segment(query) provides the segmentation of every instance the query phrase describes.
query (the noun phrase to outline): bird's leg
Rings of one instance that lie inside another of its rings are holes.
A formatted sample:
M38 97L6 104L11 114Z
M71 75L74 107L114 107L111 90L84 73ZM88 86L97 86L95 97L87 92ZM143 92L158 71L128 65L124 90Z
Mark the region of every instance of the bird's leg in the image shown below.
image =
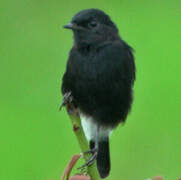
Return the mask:
M97 150L90 158L87 162L77 169L82 169L93 164L97 156Z
M59 109L59 110L63 109L61 108L66 105L71 103L73 100L72 94L70 90L69 92L65 93L63 99L62 103Z
M89 166L93 164L97 157L98 147L98 140L99 128L98 126L95 134L95 144L94 148L90 150L83 153L83 154L92 153L92 155L88 161L83 165L79 168L77 169L81 169L87 166Z
M83 155L92 153L93 155L97 150L98 149L94 148L92 149L91 149L82 153Z

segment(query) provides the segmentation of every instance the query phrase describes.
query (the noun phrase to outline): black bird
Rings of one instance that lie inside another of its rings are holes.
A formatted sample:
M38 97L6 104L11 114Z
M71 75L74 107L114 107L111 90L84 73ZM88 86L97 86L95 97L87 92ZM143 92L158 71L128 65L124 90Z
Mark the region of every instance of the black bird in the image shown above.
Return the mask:
M109 16L102 11L97 9L87 9L79 12L73 17L70 24L64 26L64 28L70 29L73 31L74 39L74 43L69 55L65 74L64 74L62 82L62 92L65 101L71 95L72 102L73 104L79 112L84 132L90 143L90 149L93 154L89 161L85 165L90 165L96 158L97 167L101 177L104 178L109 175L110 167L109 142L109 137L112 131L119 123L124 122L130 110L133 98L133 86L135 78L135 66L132 48L124 41L120 38L117 26L112 21Z

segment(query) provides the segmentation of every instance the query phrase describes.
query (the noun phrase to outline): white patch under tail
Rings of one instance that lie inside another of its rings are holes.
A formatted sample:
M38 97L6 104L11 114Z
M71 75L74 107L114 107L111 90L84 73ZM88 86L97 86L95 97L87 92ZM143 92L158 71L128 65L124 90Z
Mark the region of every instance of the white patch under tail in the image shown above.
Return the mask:
M83 130L88 141L89 140L95 140L97 132L98 126L96 122L95 124L95 122L91 116L86 115L80 111L79 110L80 114L81 124L82 124ZM112 129L107 127L101 126L99 128L99 134L98 132L99 139L103 139L105 137L109 136L111 134L112 130Z

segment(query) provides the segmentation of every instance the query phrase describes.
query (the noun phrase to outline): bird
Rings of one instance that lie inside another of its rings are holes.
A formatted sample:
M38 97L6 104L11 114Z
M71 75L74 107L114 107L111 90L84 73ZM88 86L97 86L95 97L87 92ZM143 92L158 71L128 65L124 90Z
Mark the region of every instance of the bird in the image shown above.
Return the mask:
M62 79L61 91L64 98L62 105L63 106L70 101L79 113L83 130L88 141L89 141L90 151L92 154L91 158L85 163L85 166L90 166L95 160L96 162L98 171L102 179L109 175L111 166L110 160L109 139L112 132L119 124L124 124L132 106L133 98L133 89L136 75L136 71L134 53L133 49L120 37L118 28L115 23L111 20L110 16L101 10L92 8L79 11L79 12L74 15L69 24L68 24L63 27L73 31L73 45L69 53L65 72Z

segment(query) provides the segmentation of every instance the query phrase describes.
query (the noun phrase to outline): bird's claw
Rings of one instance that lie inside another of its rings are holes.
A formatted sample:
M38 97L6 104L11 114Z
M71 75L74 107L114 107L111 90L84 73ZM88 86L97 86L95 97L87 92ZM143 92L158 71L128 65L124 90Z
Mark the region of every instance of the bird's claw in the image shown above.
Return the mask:
M93 164L97 157L97 151L95 150L92 151L93 150L87 151L82 154L92 153L93 153L93 154L85 164L84 164L80 167L77 169L82 169L88 166L91 166Z
M64 94L63 100L61 105L60 106L59 110L61 110L63 106L64 106L71 103L73 100L72 93L70 92L68 92Z
M91 149L82 153L83 155L87 154L91 154L89 153L93 154L98 150L96 148L92 148L94 149Z

